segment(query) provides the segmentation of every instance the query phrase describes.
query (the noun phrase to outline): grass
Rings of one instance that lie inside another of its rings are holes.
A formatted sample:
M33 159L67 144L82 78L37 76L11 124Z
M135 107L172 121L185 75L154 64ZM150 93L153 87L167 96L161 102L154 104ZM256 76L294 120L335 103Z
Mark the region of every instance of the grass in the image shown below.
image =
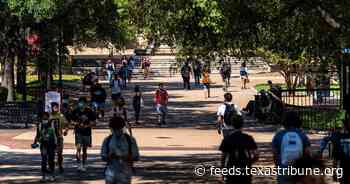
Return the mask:
M261 83L256 85L255 84L255 88L258 92L259 91L263 90L268 91L270 87L269 86L269 85L265 83ZM332 84L331 87L331 89L335 89L340 88L339 84ZM286 84L277 84L281 86L283 90L286 90L287 88ZM304 86L301 86L297 87L297 89L306 89L306 87Z
M301 118L303 121L303 128L308 129L328 130L334 128L341 128L342 126L342 121L345 117L346 112L342 110L332 111L326 111L312 110L308 110L310 111L306 111L301 114Z
M82 77L81 75L62 75L62 80L63 84L70 84L75 83L80 81ZM40 80L39 82L37 75L27 75L27 86L30 87L39 87L40 84ZM57 75L53 75L54 79L53 84L58 84L59 76Z

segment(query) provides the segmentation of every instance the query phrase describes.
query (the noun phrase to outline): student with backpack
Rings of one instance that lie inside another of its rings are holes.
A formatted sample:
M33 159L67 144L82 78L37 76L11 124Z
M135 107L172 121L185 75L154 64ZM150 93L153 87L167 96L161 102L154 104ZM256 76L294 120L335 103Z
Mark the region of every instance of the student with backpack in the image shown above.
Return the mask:
M166 124L167 109L168 99L168 93L166 89L164 88L164 84L162 83L160 83L158 88L155 93L154 100L156 107L156 108L158 115L159 125Z
M51 122L53 127L54 127L57 138L56 150L57 154L57 161L59 168L59 172L62 174L64 172L63 165L63 154L64 142L64 138L62 138L68 134L69 127L68 122L64 115L60 112L59 105L58 103L54 102L50 104L52 109L49 117L49 121Z
M52 124L52 121L49 121L49 114L45 112L41 114L41 119L39 122L38 121L36 134L32 148L36 148L37 147L37 143L40 143L40 147L41 157L42 158L41 162L42 182L50 181L54 181L55 179L55 173L54 175L55 167L55 151L57 142L57 138L58 138L55 132L55 130ZM47 165L49 165L49 169L48 170Z
M127 125L122 117L115 116L110 120L109 124L112 134L105 138L103 142L101 150L101 154L102 160L106 162L105 174L105 178L106 184L131 184L131 178L134 170L133 163L139 160L139 150L135 139L131 135L124 133L123 129Z
M343 170L342 178L339 178L340 182L340 184L350 184L350 165L349 167L350 161L350 118L347 116L345 120L343 122L343 129L339 131L337 131L326 137L321 141L321 147L320 152L322 156L322 153L326 148L329 142L331 142L332 146L332 150L331 150L334 161L334 167L337 168L342 168Z
M110 82L112 80L113 74L115 71L115 67L113 62L109 59L106 64L105 68L107 72L107 80Z
M219 148L222 153L222 167L228 169L233 168L240 168L242 172L247 168L251 168L253 163L258 160L258 155L257 146L252 136L242 132L243 123L243 119L240 115L236 115L231 117L231 124L235 130L231 134L224 138ZM233 175L225 177L225 184L233 184L237 183L242 184L252 184L252 175L239 175L235 176Z
M93 109L97 115L98 118L103 118L105 113L104 114L105 103L107 96L106 90L104 89L100 83L96 83L96 84L92 86L91 91L91 101Z
M232 120L231 122L232 117L237 115L241 115L241 113L238 106L232 103L232 94L230 93L225 93L224 96L224 103L220 106L219 106L217 114L218 118L218 133L220 134L222 133L224 138L228 136L234 131L234 127L232 125Z
M191 71L191 67L190 67L188 62L187 62L182 66L181 70L181 74L183 79L183 88L186 89L190 90L191 89L190 82Z
M275 164L281 168L287 168L288 166L292 166L295 162L297 160L300 158L311 155L310 146L310 142L307 136L301 129L302 122L296 113L297 112L287 112L284 118L283 124L284 130L277 132L273 138L272 143L272 147ZM279 175L277 178L279 184L293 183L293 177L285 175Z
M138 124L139 124L139 120L142 104L143 106L142 92L141 94L140 86L136 85L134 90L135 94L133 98L133 107L135 114L134 112L135 116L135 123Z

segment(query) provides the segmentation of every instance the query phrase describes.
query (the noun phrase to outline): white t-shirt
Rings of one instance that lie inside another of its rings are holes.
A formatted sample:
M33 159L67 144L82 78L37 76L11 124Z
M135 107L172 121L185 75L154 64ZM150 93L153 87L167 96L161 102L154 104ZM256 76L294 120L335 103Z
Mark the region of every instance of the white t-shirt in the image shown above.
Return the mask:
M121 81L119 80L113 80L112 83L113 83L112 88L112 94L116 94L121 93L121 87L120 89Z
M223 117L225 113L226 107L226 105L225 104L232 105L232 103L225 102L225 103L219 106L217 114L217 116L221 116ZM223 129L234 129L234 127L230 125L227 125L224 121L223 125ZM235 108L238 114L238 115L242 115L241 114L239 107L235 104L234 103L234 108Z

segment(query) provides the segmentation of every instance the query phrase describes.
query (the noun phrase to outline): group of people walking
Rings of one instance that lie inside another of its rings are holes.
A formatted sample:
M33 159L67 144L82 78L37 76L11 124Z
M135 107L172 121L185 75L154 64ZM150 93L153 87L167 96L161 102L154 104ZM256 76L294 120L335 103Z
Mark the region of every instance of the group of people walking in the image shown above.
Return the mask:
M334 172L334 178L342 184L346 184L350 183L350 169L349 165L350 161L350 119L348 116L343 122L343 129L332 133L321 141L320 150L315 150L311 145L309 138L302 128L302 121L296 112L287 112L282 120L283 129L277 132L272 139L272 144L273 159L275 166L283 169L293 167L297 169L319 169L322 173L326 167L322 160L323 153L329 142L332 142L332 153L335 165L333 167L337 169L342 169L342 172ZM218 109L218 132L223 135L223 140L219 148L222 153L222 168L240 168L243 173L245 173L246 168L252 168L252 166L259 158L259 149L253 137L243 132L242 127L244 126L243 115L246 112L241 112L238 106L232 103L232 93L225 93L224 98L224 102ZM315 175L305 175L297 174L293 176L285 174L278 173L277 180L278 184L326 184L325 174ZM223 177L226 184L240 183L247 184L252 184L252 175L232 175Z

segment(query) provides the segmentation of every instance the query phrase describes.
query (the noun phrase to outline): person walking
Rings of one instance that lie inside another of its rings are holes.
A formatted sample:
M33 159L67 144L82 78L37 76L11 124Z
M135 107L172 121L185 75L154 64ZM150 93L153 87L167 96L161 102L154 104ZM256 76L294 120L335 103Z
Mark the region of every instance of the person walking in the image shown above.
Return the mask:
M202 73L202 66L199 60L195 60L193 63L193 72L195 81L195 85L198 86L200 86L200 81Z
M116 102L114 109L113 107L114 116L122 117L126 123L127 121L128 123L128 119L127 112L126 103L125 99L121 96Z
M223 168L232 169L232 168L239 169L244 172L247 168L250 169L253 163L257 161L259 156L256 143L252 136L242 132L243 122L243 118L239 115L235 115L230 120L232 125L235 130L231 134L224 138L219 148L222 153L222 159L221 163ZM230 175L225 177L225 184L233 184L237 183L242 184L252 184L252 175Z
M147 79L149 76L151 62L148 58L144 57L142 61L142 68L144 71L144 79Z
M340 184L349 184L350 182L350 165L349 167L350 159L350 119L348 114L343 122L343 129L339 131L337 131L326 137L321 141L320 151L321 155L326 148L329 142L333 143L332 144L332 155L335 162L334 163L334 168L339 168L343 169L343 173L341 177L336 179L340 179Z
M242 86L241 84L241 89L247 89L246 85L249 81L248 74L247 65L246 67L246 62L244 62L241 64L240 71L241 82Z
M139 160L140 157L138 145L137 145L136 141L132 135L126 134L123 130L126 124L123 118L117 116L113 116L110 121L109 124L112 134L105 138L102 144L101 153L101 157L104 162L106 162L105 175L105 180L106 184L131 184L132 176L134 170L133 163Z
M189 90L191 89L190 80L190 78L192 71L191 67L189 66L189 62L187 62L182 66L181 70L181 74L183 79L183 88Z
M283 124L284 129L276 133L272 140L272 144L273 156L275 164L281 168L286 168L293 165L295 161L303 157L307 156L311 156L310 145L310 141L306 135L301 129L302 122L298 116L295 112L287 112L284 119ZM293 183L293 176L282 175L277 176L277 182L280 184L286 184Z
M122 95L122 83L121 78L119 74L115 74L115 78L112 80L111 85L111 98L113 103L113 107L116 107L116 104L119 99Z
M203 73L203 77L202 81L204 88L204 97L206 98L210 98L210 77L209 70L207 69L205 69Z
M96 83L96 84L92 86L91 91L91 101L94 112L96 113L98 118L103 118L105 113L104 114L105 103L107 96L106 90L104 89L100 83Z
M129 75L129 71L128 67L127 62L123 62L123 64L119 71L119 75L121 76L122 82L122 88L125 89L127 88L127 82Z
M231 71L231 64L228 62L223 62L221 69L222 76L224 83L223 91L224 90L226 92L227 92L230 85Z
M49 120L52 124L53 128L54 127L57 138L56 150L57 154L57 161L59 168L59 172L62 174L64 172L63 165L63 156L64 140L63 136L66 136L68 132L69 126L67 121L64 115L60 112L59 108L59 104L55 102L54 101L51 105L52 109L51 114L50 112Z
M113 62L112 64L112 62L109 58L108 60L105 67L107 74L107 79L109 82L113 79L113 75L115 71L115 67Z
M141 94L140 86L136 85L134 91L135 93L133 99L133 106L135 117L135 123L138 124L139 124L139 120L140 116L141 108L143 105L142 92Z
M36 135L34 139L34 143L32 144L32 148L38 147L37 146L38 141L40 144L41 162L41 166L42 178L41 182L52 181L56 180L55 179L55 151L58 137L56 135L55 130L52 124L52 121L49 121L49 114L45 112L43 113L42 113L40 122L38 122L37 126ZM47 166L48 164L49 168L48 170Z
M220 134L222 133L224 138L230 135L234 130L234 128L231 123L232 123L231 118L232 120L232 117L237 115L241 115L241 113L238 106L232 103L232 94L230 93L225 93L224 96L224 103L220 106L219 106L217 114L218 118L218 133Z
M75 135L76 157L78 165L78 170L81 171L86 171L87 153L87 149L92 146L92 129L96 124L96 113L87 105L87 101L85 97L81 97L78 102L78 104L77 108L73 111L73 115L75 123L75 128L74 126L75 134Z
M156 109L158 114L159 125L161 126L166 124L167 108L168 100L168 93L166 89L165 90L164 85L163 83L159 83L159 88L156 90L154 98L154 101L156 105Z

